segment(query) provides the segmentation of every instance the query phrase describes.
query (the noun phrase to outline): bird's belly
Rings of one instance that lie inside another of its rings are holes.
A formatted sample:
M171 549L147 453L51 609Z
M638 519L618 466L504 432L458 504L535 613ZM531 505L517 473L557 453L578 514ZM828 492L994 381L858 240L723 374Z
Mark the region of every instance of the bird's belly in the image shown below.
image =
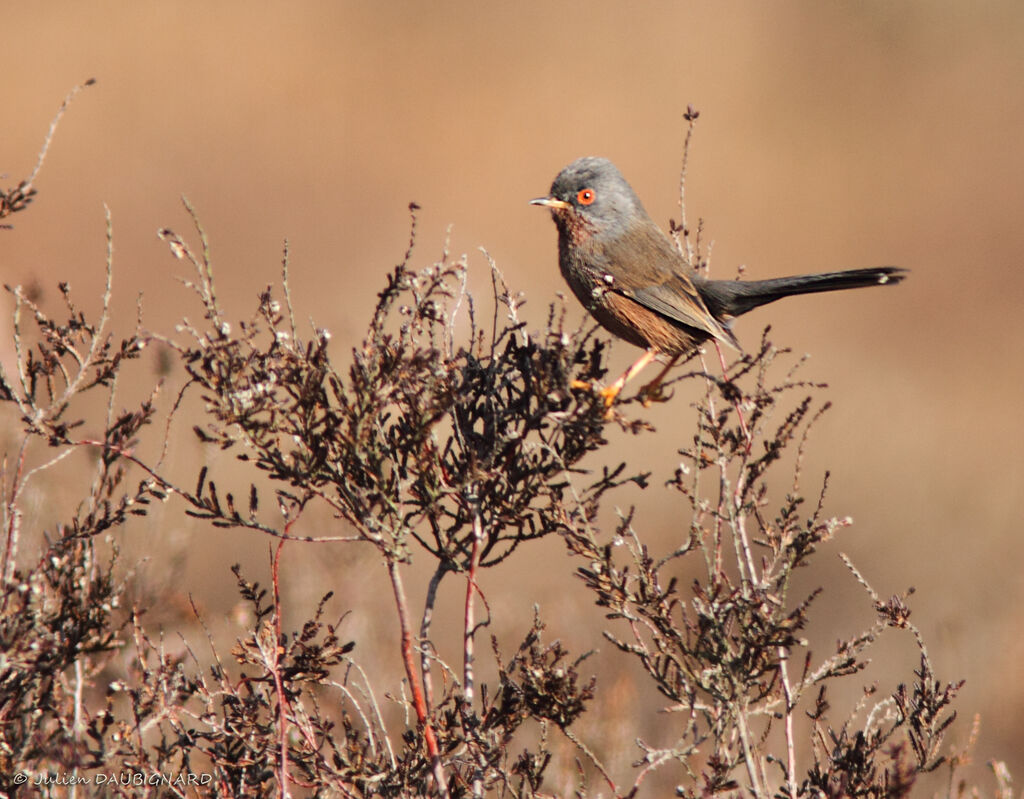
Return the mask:
M644 349L654 349L672 356L689 352L708 337L696 331L669 320L621 294L607 290L595 290L570 281L570 286L579 300L603 328L615 336Z

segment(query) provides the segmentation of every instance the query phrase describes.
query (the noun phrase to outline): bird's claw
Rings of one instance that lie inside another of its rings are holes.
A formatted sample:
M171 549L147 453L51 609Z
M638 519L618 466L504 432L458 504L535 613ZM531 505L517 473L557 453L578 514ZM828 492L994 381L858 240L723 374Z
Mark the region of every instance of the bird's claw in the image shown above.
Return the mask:
M643 407L647 408L653 403L667 402L671 399L672 394L666 392L660 381L657 381L642 387L637 394Z
M613 405L618 395L621 391L621 385L615 384L601 389L597 392L602 396L606 407L609 408Z
M602 388L597 388L593 383L574 379L570 381L570 388L575 390L592 391L596 389L596 393L601 397L606 410L605 419L610 419L612 416L612 407L622 388L618 383Z

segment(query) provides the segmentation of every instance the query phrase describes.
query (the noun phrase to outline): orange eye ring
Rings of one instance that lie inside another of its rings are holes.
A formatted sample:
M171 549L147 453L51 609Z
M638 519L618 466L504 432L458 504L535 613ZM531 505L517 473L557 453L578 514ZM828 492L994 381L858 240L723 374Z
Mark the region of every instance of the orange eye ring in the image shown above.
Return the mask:
M596 198L595 192L589 188L584 188L579 191L576 198L579 204L587 206L593 203Z

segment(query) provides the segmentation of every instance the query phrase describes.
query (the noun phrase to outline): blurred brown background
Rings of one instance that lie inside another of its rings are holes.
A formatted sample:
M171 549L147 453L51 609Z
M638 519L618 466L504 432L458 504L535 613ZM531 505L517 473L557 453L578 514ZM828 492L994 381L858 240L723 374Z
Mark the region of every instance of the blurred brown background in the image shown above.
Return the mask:
M974 712L983 714L977 758L1003 758L1024 777L1024 538L1022 532L1024 337L1017 322L1024 298L1024 5L1008 1L983 4L951 2L595 3L3 3L4 68L0 73L0 170L8 187L30 173L49 122L69 87L92 76L99 82L76 100L58 131L32 207L0 235L2 281L51 287L64 278L91 309L103 282L104 202L115 220L115 309L127 325L143 291L147 326L167 333L182 315L199 315L193 299L173 278L184 270L154 234L164 225L193 238L178 197L190 197L210 237L224 301L239 319L251 314L256 291L279 278L282 241L291 241L293 297L301 315L331 329L338 360L359 339L385 272L400 260L408 242L408 201L422 205L415 266L439 257L450 224L452 251L470 253L476 290L487 291L486 246L514 288L527 292L526 317L538 328L554 292L563 291L549 214L527 205L577 155L606 155L617 163L661 225L678 216L677 183L687 103L701 110L689 171L688 218L705 218L715 275L728 276L742 263L751 278L885 263L910 267L911 279L896 289L790 300L744 317L736 331L750 347L770 320L776 341L813 354L804 377L829 382L834 406L812 439L804 483L811 494L826 466L834 473L828 508L857 522L833 547L848 552L881 594L917 587L912 606L942 676L967 678L952 742L964 742ZM134 527L123 546L131 558L149 556L149 580L171 579L216 618L236 603L228 564L246 555L265 568L266 542L189 525L171 508ZM489 598L525 628L533 602L542 604L553 636L587 644L559 614L596 617L553 542L548 573L538 574L534 557L522 557L490 579ZM661 543L679 534L677 497L660 486L675 464L672 436L690 437L694 418L685 395L649 412L660 436L616 441L622 456L656 471L652 488L623 502L642 502L636 526ZM869 623L862 594L829 551L807 585L826 583L824 645ZM328 590L382 590L355 551L320 549L312 560L328 566L312 577L296 566L297 603ZM173 457L189 469L204 454L182 429ZM377 622L354 615L343 632L364 636ZM614 358L623 368L636 352L618 344ZM909 640L896 646L912 664Z

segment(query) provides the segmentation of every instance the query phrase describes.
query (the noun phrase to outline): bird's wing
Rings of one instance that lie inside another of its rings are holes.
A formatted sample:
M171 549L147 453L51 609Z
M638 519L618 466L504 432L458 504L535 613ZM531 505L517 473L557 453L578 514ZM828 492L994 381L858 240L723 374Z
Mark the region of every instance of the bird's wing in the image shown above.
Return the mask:
M636 302L673 322L701 331L734 347L739 347L732 333L711 314L693 282L686 274L687 266L666 236L652 223L648 226L638 227L606 249L608 272L612 279L609 289ZM638 263L635 253L643 253L648 256Z

